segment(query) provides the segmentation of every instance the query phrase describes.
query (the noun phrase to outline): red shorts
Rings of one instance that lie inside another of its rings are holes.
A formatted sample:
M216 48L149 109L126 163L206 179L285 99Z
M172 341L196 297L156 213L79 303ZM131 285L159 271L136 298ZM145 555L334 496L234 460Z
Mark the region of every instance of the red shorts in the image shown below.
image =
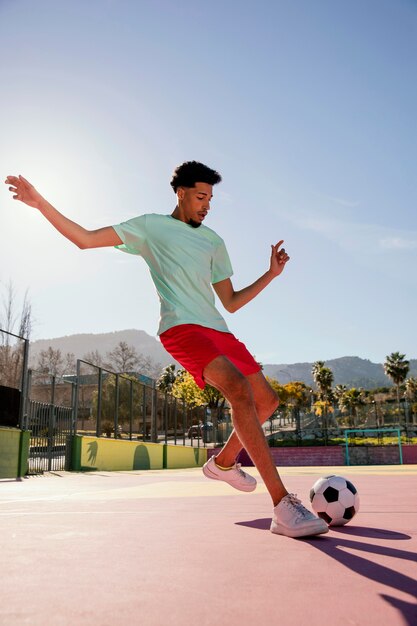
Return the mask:
M243 344L232 334L193 324L184 324L170 328L159 336L164 347L182 367L192 375L197 385L203 389L206 383L203 378L203 372L206 366L214 359L219 356L225 356L237 367L242 374L246 376L260 371L261 367Z

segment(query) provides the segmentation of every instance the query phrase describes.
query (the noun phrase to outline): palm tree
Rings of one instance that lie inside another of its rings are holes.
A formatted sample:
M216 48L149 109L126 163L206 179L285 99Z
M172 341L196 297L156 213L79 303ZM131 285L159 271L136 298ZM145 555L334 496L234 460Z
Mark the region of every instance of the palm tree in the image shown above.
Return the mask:
M364 405L365 403L363 392L363 389L352 388L346 390L339 398L338 403L340 410L345 411L349 411L351 424L350 426L354 427L356 422L357 412L358 407Z
M414 415L417 411L417 377L409 377L405 382L406 394L406 398L410 401L411 405L411 414ZM414 423L414 416L413 418L412 417Z
M312 373L314 381L318 389L319 400L323 402L323 411L322 415L324 428L327 432L328 416L328 412L327 410L328 406L333 399L332 386L334 378L331 370L325 367L323 361L318 361L313 364Z
M331 390L334 378L331 370L325 367L323 361L318 361L313 364L312 373L314 381L318 389L319 396L321 400L330 400L332 394Z
M405 384L407 396L411 401L413 401L417 399L417 377L409 377L405 382Z
M313 363L312 372L313 379L316 383L316 378L319 373L325 366L325 362L323 361L317 361Z
M384 372L391 380L395 384L397 393L397 399L399 414L400 416L400 386L405 380L409 371L409 361L405 359L405 354L401 354L397 351L387 355L384 365Z
M339 400L343 395L347 390L348 392L348 388L346 385L342 384L339 384L335 386L334 391L334 395L337 402L339 402Z

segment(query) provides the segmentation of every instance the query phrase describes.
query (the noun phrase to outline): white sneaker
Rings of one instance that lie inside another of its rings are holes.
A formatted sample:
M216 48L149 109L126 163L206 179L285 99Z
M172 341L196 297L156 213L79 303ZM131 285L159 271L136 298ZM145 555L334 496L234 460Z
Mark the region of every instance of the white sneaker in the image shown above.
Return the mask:
M214 455L203 465L202 471L207 478L224 481L228 483L237 490L248 492L255 490L257 482L255 478L245 473L241 468L241 464L236 463L229 469L223 470L216 465Z
M280 534L290 537L296 537L316 535L326 533L330 530L323 519L317 517L303 506L300 500L293 494L287 494L278 504L274 509L273 516L270 529L272 533Z

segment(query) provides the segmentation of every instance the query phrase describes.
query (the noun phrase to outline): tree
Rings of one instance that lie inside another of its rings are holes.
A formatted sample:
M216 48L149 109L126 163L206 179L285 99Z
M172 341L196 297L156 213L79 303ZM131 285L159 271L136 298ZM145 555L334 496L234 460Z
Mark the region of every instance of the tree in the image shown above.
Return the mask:
M323 401L331 401L332 397L332 386L334 378L332 372L329 368L325 367L323 361L318 361L313 364L312 372L313 378L318 390L319 399Z
M206 384L205 388L201 391L201 395L206 405L210 410L213 423L216 428L217 426L218 420L221 415L225 405L226 400L221 392L213 386Z
M356 423L357 413L359 406L363 406L365 403L364 393L363 389L352 388L344 391L340 396L338 400L338 404L341 411L348 411L350 418L350 426L354 427Z
M220 417L226 401L223 395L214 387L208 384L202 389L196 384L193 377L185 370L179 370L172 388L172 395L181 400L191 408L205 406L210 409L214 431L216 431L219 417Z
M274 391L275 391L279 398L281 408L285 406L287 403L288 397L288 393L286 387L280 384L278 380L275 379L268 376L266 376L266 379Z
M58 376L62 374L63 370L64 363L64 359L62 356L61 350L55 349L50 345L46 350L41 350L38 356L37 365L36 363L35 369L45 374L53 376Z
M334 396L336 401L339 402L340 399L347 390L348 392L348 388L346 385L342 384L337 384L339 385L336 385L333 391Z
M107 361L100 365L106 368L114 371L118 373L137 372L154 379L158 378L161 372L162 367L160 363L156 363L148 356L138 353L135 347L129 345L125 342L121 340L114 349L106 354ZM94 358L98 356L97 351L85 355ZM97 364L97 357L95 364Z
M96 350L85 353L82 359L83 360L97 367L104 367L104 361L103 356L99 352L96 348Z
M64 357L64 361L63 365L62 374L70 375L76 373L76 361L74 353L67 352Z
M156 382L156 386L160 391L170 393L172 392L172 388L175 382L177 376L176 372L176 368L175 364L170 364L164 368L161 374Z
M106 365L109 369L113 369L115 372L122 373L135 371L139 363L139 356L135 347L134 346L130 346L124 341L120 341L114 349L106 354L108 361Z
M137 368L138 372L153 379L157 380L161 374L162 369L162 365L159 363L155 363L150 356L145 356L142 354L138 354L138 361Z
M325 366L325 362L323 361L317 361L313 363L312 372L313 380L316 381L316 377Z
M323 426L327 432L328 422L328 412L331 407L331 404L333 400L332 386L334 377L332 371L328 368L326 368L323 361L318 361L313 364L312 372L313 378L318 390L318 394L319 402L323 404L320 408L320 414L317 410L318 406L316 402L316 413L321 415Z
M203 396L202 391L195 382L193 377L187 371L182 369L177 372L177 375L172 387L172 395L186 403L191 408L204 405L205 404L205 400Z
M309 389L305 383L300 381L292 381L286 384L282 387L285 390L288 401L293 407L300 408L309 404Z
M409 377L405 382L406 393L407 397L411 404L411 411L413 414L417 413L417 377Z
M386 360L384 363L384 371L388 378L390 378L396 387L397 399L399 413L400 415L400 386L405 380L409 371L409 361L405 359L405 354L401 354L397 351L387 355Z
M28 291L25 292L21 309L19 314L16 307L16 293L12 281L9 281L5 294L2 298L2 306L0 309L0 328L5 331L0 333L0 381L3 385L20 388L22 382L22 378L24 358L24 344L13 338L8 333L12 333L17 335L26 339L30 339L33 324L32 307L28 295Z
M405 382L406 393L411 402L417 400L417 377L409 377Z

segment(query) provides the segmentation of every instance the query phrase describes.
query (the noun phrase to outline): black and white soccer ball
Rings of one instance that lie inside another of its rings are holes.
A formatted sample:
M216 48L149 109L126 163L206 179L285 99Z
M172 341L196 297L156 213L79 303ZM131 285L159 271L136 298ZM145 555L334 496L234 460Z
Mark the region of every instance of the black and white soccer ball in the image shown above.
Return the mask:
M310 491L310 499L312 507L315 512L320 518L324 519L329 526L338 526L343 525L350 521L358 511L360 502L358 493L354 485L348 480L341 476L334 475L330 475L321 478L315 482Z

